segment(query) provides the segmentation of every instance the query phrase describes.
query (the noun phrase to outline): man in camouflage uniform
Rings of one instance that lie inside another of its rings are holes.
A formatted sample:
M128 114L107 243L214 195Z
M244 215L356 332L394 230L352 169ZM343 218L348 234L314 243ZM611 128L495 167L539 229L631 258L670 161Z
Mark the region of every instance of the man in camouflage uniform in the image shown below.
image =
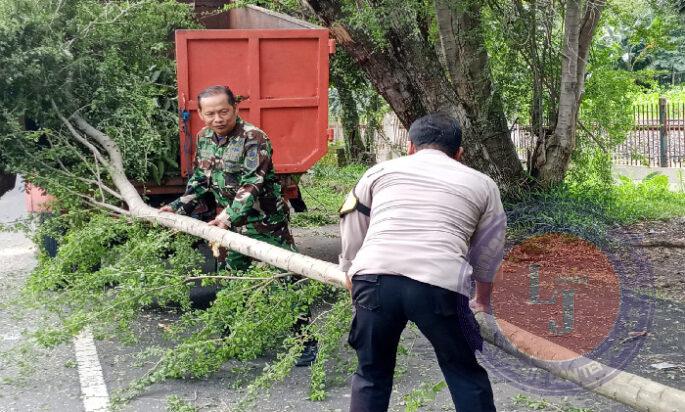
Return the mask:
M258 240L295 251L294 242L288 226L289 210L282 196L281 186L274 172L272 160L272 146L265 132L238 117L237 102L233 93L227 86L212 86L202 91L198 97L199 114L206 126L198 134L195 167L184 194L161 210L189 216L205 196L212 196L222 210L209 224L232 230ZM226 267L236 270L246 270L250 265L252 259L231 250L226 259Z

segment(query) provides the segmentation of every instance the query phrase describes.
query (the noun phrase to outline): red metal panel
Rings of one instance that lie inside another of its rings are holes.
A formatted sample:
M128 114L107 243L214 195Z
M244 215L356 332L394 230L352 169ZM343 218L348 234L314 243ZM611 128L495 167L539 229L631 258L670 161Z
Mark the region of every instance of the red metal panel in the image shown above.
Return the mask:
M274 147L274 163L277 173L303 173L312 166L326 153L328 120L329 45L327 29L286 29L242 30L182 30L176 32L176 56L180 109L190 111L190 131L193 137L204 126L197 114L197 93L208 86L218 84L229 85L236 94L250 97L239 105L241 117L261 128L269 135ZM187 139L183 132L183 120L181 120L181 163L182 173L185 177L192 169L195 147L194 139Z
M53 201L55 198L47 194L42 188L26 183L25 186L25 199L27 211L31 213L48 212L50 211L49 206L49 202Z

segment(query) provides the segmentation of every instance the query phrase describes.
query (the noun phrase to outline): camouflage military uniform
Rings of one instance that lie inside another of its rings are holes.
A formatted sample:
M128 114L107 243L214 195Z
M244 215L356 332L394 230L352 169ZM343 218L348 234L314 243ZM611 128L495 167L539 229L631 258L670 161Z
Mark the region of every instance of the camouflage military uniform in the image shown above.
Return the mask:
M225 137L219 137L209 128L202 129L198 135L197 152L194 171L188 182L185 194L169 205L177 214L190 215L204 196L213 195L216 202L223 210L216 218L230 224L232 230L258 240L295 251L294 242L288 226L289 210L282 196L281 187L273 170L271 144L265 133L257 127L238 118L235 128ZM225 262L229 268L237 270L246 270L252 261L249 257L231 251Z

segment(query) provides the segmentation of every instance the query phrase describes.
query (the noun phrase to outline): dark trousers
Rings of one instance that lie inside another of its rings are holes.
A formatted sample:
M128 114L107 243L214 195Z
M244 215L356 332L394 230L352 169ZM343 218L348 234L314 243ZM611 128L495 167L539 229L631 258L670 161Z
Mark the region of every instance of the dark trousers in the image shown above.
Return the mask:
M353 277L352 295L356 309L349 336L349 343L356 350L359 362L357 370L352 379L351 412L374 412L387 410L392 388L397 348L401 334L409 319L415 323L434 348L438 361L457 411L468 412L495 411L492 389L486 371L477 363L474 350L482 348L482 340L474 317L468 305L468 298L455 292L423 283L403 276L389 275L358 275Z

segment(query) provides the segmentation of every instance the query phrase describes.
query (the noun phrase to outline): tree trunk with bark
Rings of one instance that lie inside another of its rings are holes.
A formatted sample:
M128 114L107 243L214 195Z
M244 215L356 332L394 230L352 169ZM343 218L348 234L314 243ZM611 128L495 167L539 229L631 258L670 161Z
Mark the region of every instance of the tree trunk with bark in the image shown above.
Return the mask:
M566 4L564 19L564 45L562 53L561 87L559 95L557 116L553 133L549 136L541 135L538 139L531 165L531 174L545 187L552 186L562 181L569 165L572 152L576 146L576 133L579 109L582 98L590 46L603 9L606 4L605 0L588 0L585 6L585 10L581 20L581 0L569 0Z
M465 2L457 2L446 0L434 0L442 54L450 75L450 80L464 109L469 120L469 141L465 151L465 161L499 181L505 180L501 173L514 173L513 177L519 179L524 174L509 131L500 96L494 90L482 26L482 3L470 0ZM501 169L497 164L504 165Z
M328 0L306 0L311 9L330 30L335 39L364 71L377 90L386 100L405 127L409 127L414 120L430 112L443 111L456 117L462 126L465 163L493 177L504 193L515 192L526 177L511 140L499 97L493 92L487 57L480 28L480 6L471 5L468 10L453 10L447 2L436 2L436 6L444 7L449 13L441 25L441 33L443 56L442 60L436 49L421 32L422 21L414 21L412 16L398 8L382 12L383 44L379 44L367 32L351 26L347 22L347 15L338 1ZM372 6L384 7L373 1ZM440 61L447 61L447 69Z

